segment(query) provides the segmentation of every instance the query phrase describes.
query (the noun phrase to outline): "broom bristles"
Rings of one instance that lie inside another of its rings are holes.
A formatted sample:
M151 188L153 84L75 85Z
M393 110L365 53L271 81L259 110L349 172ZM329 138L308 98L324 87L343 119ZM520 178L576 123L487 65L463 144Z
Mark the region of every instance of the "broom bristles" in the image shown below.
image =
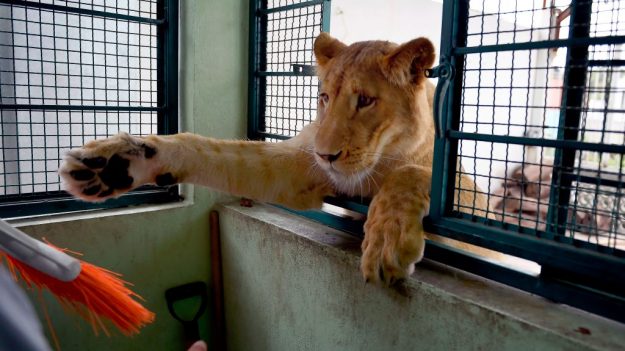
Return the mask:
M58 299L60 303L82 317L90 323L96 335L100 329L107 335L111 335L99 317L104 317L109 320L125 335L138 334L141 328L154 321L155 315L135 300L142 298L127 287L131 284L121 279L119 274L80 260L81 264L81 272L75 280L68 282L61 281L37 270L1 252L0 257L4 257L7 264L15 279L19 276L28 287L42 290L47 289ZM58 248L48 243L52 247L64 252L69 250Z

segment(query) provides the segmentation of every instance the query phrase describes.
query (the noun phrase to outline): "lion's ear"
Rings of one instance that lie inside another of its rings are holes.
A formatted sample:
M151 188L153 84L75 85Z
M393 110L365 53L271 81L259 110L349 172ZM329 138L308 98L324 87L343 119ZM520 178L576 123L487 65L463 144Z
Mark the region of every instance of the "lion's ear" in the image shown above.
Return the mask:
M435 56L435 47L429 39L421 37L408 42L401 45L385 57L382 64L382 69L387 78L394 83L398 85L403 85L412 83L417 84L421 82L425 77L425 70L431 68L434 62Z
M314 53L316 57L317 63L321 66L325 65L328 61L339 54L343 50L347 47L346 45L331 36L327 32L323 32L315 39L314 46Z

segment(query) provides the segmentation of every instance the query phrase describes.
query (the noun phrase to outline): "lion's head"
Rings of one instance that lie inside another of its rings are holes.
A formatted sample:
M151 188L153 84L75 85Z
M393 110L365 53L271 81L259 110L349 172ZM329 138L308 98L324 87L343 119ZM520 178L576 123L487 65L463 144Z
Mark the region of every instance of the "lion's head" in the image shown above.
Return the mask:
M315 160L330 176L339 188L346 184L361 182L373 172L382 160L414 158L414 154L427 147L430 151L433 132L431 108L427 92L424 71L432 66L435 56L434 46L428 39L419 38L401 45L383 41L358 42L348 46L326 33L321 33L314 43L314 51L318 66L317 71L321 83L317 115L318 130L314 142Z

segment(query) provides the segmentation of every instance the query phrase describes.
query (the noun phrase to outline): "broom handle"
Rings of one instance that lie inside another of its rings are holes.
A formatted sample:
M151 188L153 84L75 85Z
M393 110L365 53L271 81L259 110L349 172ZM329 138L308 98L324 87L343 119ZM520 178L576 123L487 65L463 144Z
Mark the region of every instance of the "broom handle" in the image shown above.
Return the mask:
M62 281L68 282L73 280L80 274L81 268L80 262L76 259L42 242L31 237L0 219L0 249L12 257L44 273Z

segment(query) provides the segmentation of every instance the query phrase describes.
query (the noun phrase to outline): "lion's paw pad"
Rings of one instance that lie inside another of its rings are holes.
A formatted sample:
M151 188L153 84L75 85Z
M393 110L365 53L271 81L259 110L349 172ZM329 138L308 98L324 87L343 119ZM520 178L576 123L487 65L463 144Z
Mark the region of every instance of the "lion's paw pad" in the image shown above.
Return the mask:
M59 170L65 189L73 195L85 200L95 202L118 196L144 183L149 177L149 172L152 168L148 162L156 153L156 149L143 143L141 139L126 134L122 134L108 139L93 141L81 148L71 150L67 153Z
M76 196L90 200L103 199L112 196L116 191L123 192L128 190L133 186L134 179L129 173L130 161L114 153L114 155L108 159L102 157L86 158L72 162L67 160L65 161L64 166L61 170L66 188L69 192Z

